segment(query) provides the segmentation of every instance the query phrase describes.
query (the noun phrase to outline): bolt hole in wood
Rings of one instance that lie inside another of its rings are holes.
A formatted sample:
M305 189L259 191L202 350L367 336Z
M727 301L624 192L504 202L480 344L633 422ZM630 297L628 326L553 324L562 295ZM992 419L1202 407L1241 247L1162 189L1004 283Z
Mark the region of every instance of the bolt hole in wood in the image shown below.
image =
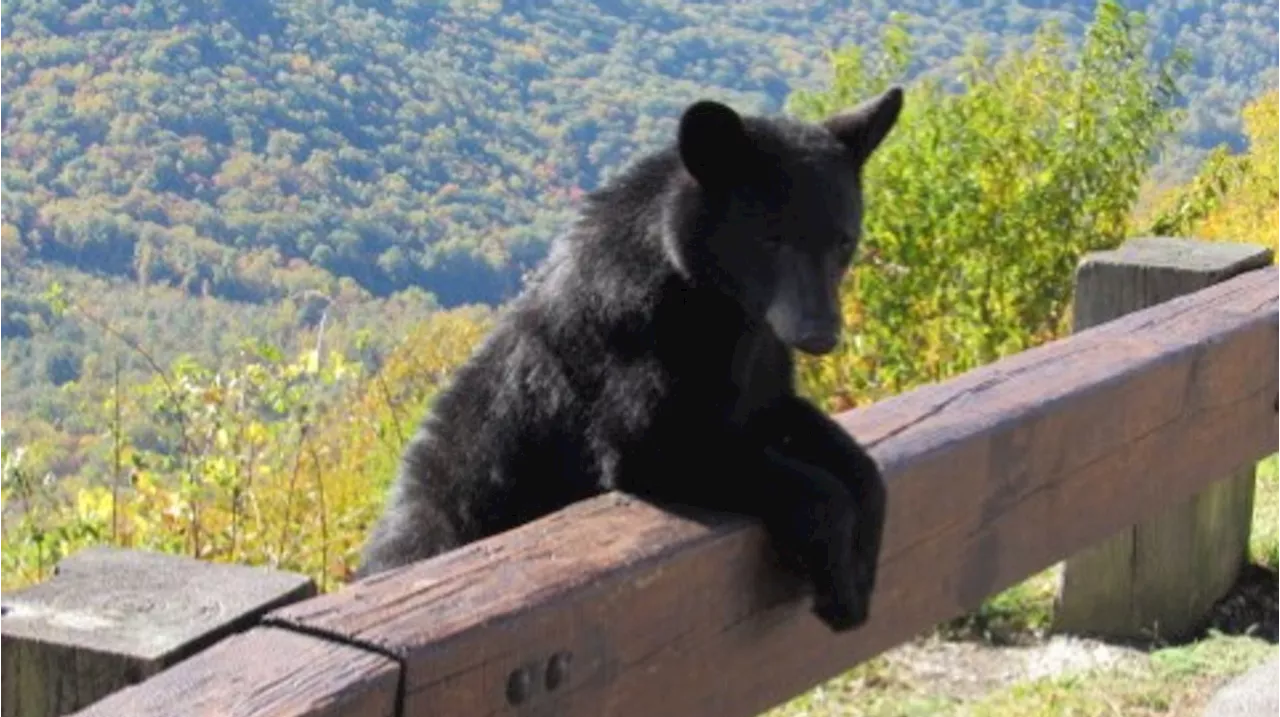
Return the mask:
M523 667L515 670L511 673L507 681L506 694L508 702L514 706L522 703L529 697L532 687L533 681L528 668Z
M570 665L573 656L568 652L558 652L549 659L545 674L545 686L548 691L553 691L568 681Z
M506 684L506 696L509 704L516 706L531 698L537 678L535 674L536 665L526 665L511 671ZM572 652L560 651L548 658L542 674L542 682L547 692L555 691L569 681Z

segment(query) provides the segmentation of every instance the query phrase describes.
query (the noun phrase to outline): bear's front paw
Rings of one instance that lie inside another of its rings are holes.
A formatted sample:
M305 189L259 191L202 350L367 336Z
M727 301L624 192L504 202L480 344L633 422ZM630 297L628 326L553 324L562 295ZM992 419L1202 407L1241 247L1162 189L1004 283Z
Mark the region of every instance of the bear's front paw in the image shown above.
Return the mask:
M856 629L866 622L868 615L867 605L865 601L856 597L839 597L832 593L819 592L815 596L813 611L817 617L833 631L839 633Z
M833 632L844 632L861 626L867 620L871 585L874 581L874 555L869 574L865 557L861 555L856 544L855 514L851 506L839 511L829 526L830 530L822 547L825 559L814 577L814 612Z

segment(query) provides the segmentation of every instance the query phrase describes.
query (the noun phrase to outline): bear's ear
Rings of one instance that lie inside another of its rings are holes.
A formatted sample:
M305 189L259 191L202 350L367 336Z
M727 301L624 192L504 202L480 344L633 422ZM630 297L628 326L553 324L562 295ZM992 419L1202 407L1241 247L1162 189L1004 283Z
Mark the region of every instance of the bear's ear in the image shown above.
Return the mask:
M855 162L860 166L872 154L895 124L903 104L903 89L895 85L875 98L866 100L851 110L835 115L825 121L824 126L849 149Z
M684 112L679 122L678 141L679 155L686 169L699 184L708 189L723 189L740 178L740 171L750 151L750 146L743 121L736 111L725 105L711 100L701 100L690 105Z

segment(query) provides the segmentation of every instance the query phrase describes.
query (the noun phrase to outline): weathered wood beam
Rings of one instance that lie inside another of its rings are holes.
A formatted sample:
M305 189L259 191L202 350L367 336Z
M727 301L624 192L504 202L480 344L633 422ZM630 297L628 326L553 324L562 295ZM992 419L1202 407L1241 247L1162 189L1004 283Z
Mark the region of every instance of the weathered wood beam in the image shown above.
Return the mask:
M682 518L617 495L591 500L516 531L273 613L270 620L396 653L405 662L405 714L490 715L525 707L569 715L756 714L910 637L1081 548L1202 489L1206 482L1277 448L1277 274L1274 268L1259 271L840 417L841 423L872 447L889 484L889 513L880 580L869 625L853 634L832 637L809 612L794 584L776 579L761 531L744 520ZM548 684L548 666L558 657L570 665L553 690Z
M837 418L872 450L888 478L890 512L871 621L857 632L834 637L811 614L799 583L776 570L760 528L746 519L669 512L616 494L589 500L513 531L271 613L269 623L397 658L402 668L403 715L555 714L560 715L753 715L980 603L983 598L1203 488L1206 481L1277 449L1277 269L1270 267ZM250 661L227 661L201 678L231 706L275 684ZM155 680L195 679L190 660ZM132 715L165 713L131 708ZM310 679L297 689L318 688Z
M395 660L365 650L279 628L259 627L229 638L142 683L124 689L76 714L80 717L112 717L169 715L179 717L396 717L399 669Z

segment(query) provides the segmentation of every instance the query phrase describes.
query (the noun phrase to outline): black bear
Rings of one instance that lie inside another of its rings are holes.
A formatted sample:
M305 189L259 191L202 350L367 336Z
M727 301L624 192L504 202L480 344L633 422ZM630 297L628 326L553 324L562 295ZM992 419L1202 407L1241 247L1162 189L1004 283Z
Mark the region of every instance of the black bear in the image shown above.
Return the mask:
M761 520L778 552L814 582L814 612L834 631L862 625L875 577L885 509L885 492L876 464L853 439L794 390L792 349L820 356L836 347L841 327L837 289L858 245L862 220L861 174L864 164L896 122L904 99L895 87L819 124L783 117L743 116L723 104L703 99L684 110L673 145L644 157L587 198L583 212L465 365L458 368L407 447L383 516L371 532L358 577L413 562L525 523L589 496L615 489L662 504L745 514Z

